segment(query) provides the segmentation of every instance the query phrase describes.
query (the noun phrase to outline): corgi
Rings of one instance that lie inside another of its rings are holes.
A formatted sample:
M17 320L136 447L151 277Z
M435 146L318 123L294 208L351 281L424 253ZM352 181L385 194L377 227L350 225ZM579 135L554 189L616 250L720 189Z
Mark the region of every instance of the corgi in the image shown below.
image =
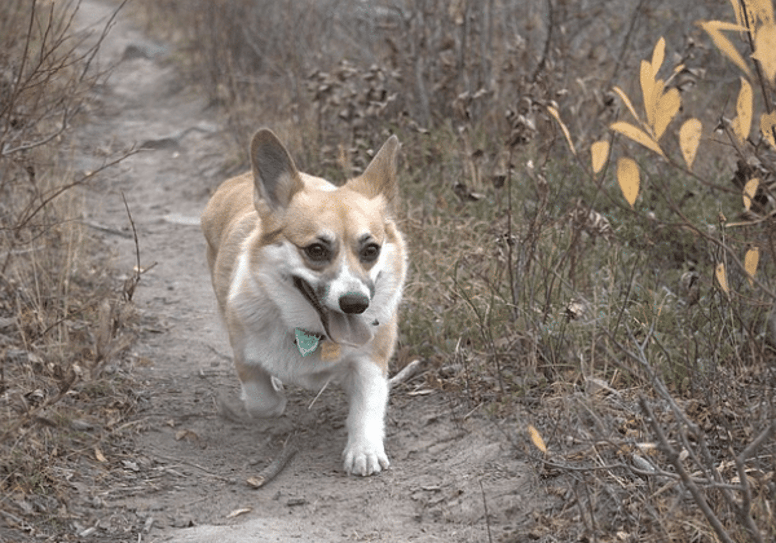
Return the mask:
M256 417L278 417L287 406L281 384L288 383L319 391L331 382L340 383L348 395L347 442L343 453L344 469L348 474L368 476L390 467L384 447L384 423L389 393L387 370L397 339L397 315L407 266L404 242L394 219L398 204L397 155L400 146L396 135L389 137L363 173L338 187L324 179L298 171L288 151L271 130L262 128L253 136L250 146L251 171L224 182L213 195L201 217L213 287L234 354L235 367L242 386L242 399L249 415Z

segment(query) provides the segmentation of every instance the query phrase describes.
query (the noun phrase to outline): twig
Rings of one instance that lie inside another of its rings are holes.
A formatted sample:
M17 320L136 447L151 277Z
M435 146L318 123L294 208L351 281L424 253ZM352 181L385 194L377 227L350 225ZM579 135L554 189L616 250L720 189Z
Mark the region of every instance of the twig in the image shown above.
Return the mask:
M389 383L391 387L393 387L409 380L417 374L424 360L420 359L415 359L409 363L401 370L392 377L390 378Z
M533 73L530 79L531 83L536 83L537 80L540 74L544 71L550 51L553 34L553 28L555 25L554 8L552 0L547 0L548 16L547 33L543 50L542 56Z
M489 515L487 503L483 485L481 480L479 480L479 485L480 485L483 504L484 507L485 517L489 543L493 542L491 531Z
M222 476L194 462L188 460L166 455L152 449L151 454L164 460L178 464L184 464L195 468L214 478L227 482L234 482L231 478Z
M707 519L718 536L725 543L734 543L730 536L722 525L719 519L711 509L700 490L685 469L680 459L678 454L669 443L651 408L643 395L639 395L639 403L647 418L648 423L657 436L661 448L666 455L668 460L673 466L681 478L684 485L690 492L696 504Z
M291 446L286 446L278 457L274 460L256 476L249 479L250 486L257 489L262 487L270 482L279 474L298 451L297 447Z
M138 238L136 229L124 192L120 191L130 223L133 235L136 255L136 261L135 276L125 281L124 292L127 301L131 302L135 289L140 280L141 273L140 252Z

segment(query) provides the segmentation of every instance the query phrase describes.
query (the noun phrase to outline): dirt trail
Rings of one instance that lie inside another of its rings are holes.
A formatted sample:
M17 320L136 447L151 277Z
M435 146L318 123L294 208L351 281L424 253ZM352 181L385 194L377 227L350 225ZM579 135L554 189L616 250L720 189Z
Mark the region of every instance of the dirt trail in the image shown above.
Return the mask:
M227 136L215 113L195 91L184 86L171 63L168 46L150 41L123 12L102 47L100 66L116 65L114 73L95 98L96 105L79 136L82 145L75 166L83 171L96 168L107 154L137 142L156 150L137 154L106 173L90 201L88 221L128 233L128 223L120 191L125 193L138 233L143 267L157 264L143 276L135 295L142 335L133 349L137 375L145 382L147 403L139 415L144 429L126 452L123 469L111 491L100 496L103 506L98 526L84 541L232 542L241 541L488 541L489 528L494 541L531 525L532 511L543 507L532 470L519 457L511 440L521 440L516 430L481 419L439 392L411 396L406 385L393 390L388 415L386 445L393 467L379 476L363 479L344 475L339 456L345 440L345 397L340 391L328 388L309 410L315 394L291 388L287 413L279 419L249 426L224 420L217 415L215 398L222 391L237 397L237 381L230 362L231 353L217 316L204 256L204 243L197 220L211 190L222 180ZM276 479L257 491L245 483L278 456L289 439L300 450ZM105 241L115 247L117 268L130 274L136 259L132 239L104 232ZM114 5L106 1L83 0L80 23L84 28L109 18Z

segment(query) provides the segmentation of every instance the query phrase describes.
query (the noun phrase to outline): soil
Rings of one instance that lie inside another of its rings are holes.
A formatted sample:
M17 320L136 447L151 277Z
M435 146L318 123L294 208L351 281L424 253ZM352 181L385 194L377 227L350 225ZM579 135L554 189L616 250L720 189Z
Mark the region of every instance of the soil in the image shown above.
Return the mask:
M74 167L84 171L97 168L109 154L134 144L146 149L107 171L89 198L87 223L106 228L98 234L114 253L112 265L129 278L136 263L135 247L121 194L126 198L137 233L143 274L133 298L139 317L139 337L130 352L142 399L136 422L138 431L126 446L116 469L99 477L112 481L109 491L84 490L82 507L93 506L94 526L83 526L82 541L228 542L237 541L513 541L534 525L534 513L545 511L551 500L541 492L536 467L526 462L524 430L518 421L496 423L480 411L439 390L422 388L422 379L398 385L392 391L387 422L386 448L393 465L385 473L367 479L345 475L340 457L345 441L346 402L341 391L332 386L315 399L316 393L290 387L287 412L278 419L248 424L219 416L218 397L237 398L238 385L226 336L218 318L205 259L204 239L199 228L199 216L210 194L226 176L230 137L217 112L175 71L172 46L150 40L126 12L120 12L102 47L98 61L101 68L115 66L108 82L97 89L87 121L81 129ZM99 29L116 8L108 1L83 0L78 24ZM282 454L285 446L299 449L276 478L257 490L246 483Z

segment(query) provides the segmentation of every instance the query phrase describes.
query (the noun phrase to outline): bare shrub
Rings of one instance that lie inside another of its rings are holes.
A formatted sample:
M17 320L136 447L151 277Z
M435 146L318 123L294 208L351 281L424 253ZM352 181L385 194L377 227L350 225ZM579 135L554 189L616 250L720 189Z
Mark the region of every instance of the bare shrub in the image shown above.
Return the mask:
M61 467L79 450L87 449L103 437L89 434L96 427L87 420L98 412L101 417L121 403L124 413L112 416L111 427L133 409L120 380L109 381L97 379L107 357L118 353L128 338L124 326L132 311L118 303L106 270L93 266L96 250L80 221L84 195L77 189L88 184L100 170L78 174L67 165L72 143L69 131L94 86L104 75L89 67L111 22L92 36L75 32L74 21L80 3L41 3L23 0L0 3L0 511L6 524L22 529L25 517L41 514L52 521L71 489L62 475Z

